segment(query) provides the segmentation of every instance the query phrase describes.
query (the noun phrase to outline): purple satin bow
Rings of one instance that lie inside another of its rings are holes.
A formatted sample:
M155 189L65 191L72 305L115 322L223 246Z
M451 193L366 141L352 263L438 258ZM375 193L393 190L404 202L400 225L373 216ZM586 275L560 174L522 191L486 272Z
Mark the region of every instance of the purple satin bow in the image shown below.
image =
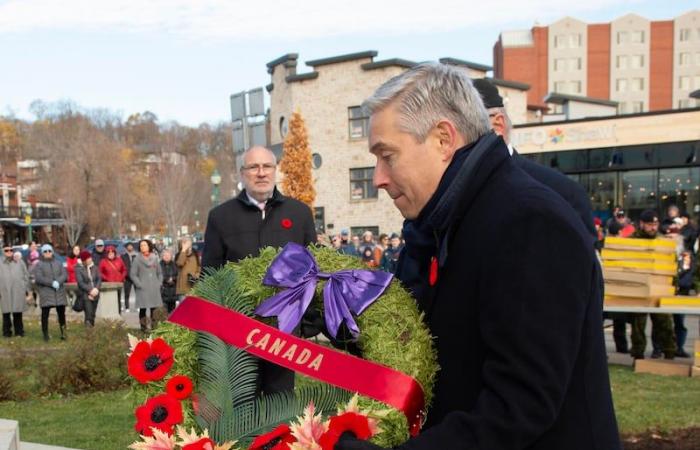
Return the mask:
M359 315L382 294L391 282L393 275L382 271L358 270L343 270L333 273L320 272L313 256L306 248L290 241L273 261L263 280L264 285L288 288L265 300L256 308L255 313L264 317L277 316L279 329L290 334L298 324L313 298L318 279L328 279L323 290L326 325L332 336L336 338L339 327L344 320L352 335L357 338L359 329L351 313Z

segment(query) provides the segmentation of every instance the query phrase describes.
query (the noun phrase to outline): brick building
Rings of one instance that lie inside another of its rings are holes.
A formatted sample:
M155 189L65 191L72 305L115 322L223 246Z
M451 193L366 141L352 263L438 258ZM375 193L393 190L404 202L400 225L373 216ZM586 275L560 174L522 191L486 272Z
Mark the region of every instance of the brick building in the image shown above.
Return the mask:
M267 64L268 71L271 75L271 83L267 87L270 97L270 109L268 114L269 138L272 149L280 157L291 113L298 110L305 120L314 163L314 180L317 193L315 208L317 228L328 233L337 233L346 228L359 235L364 229L383 233L400 232L403 220L385 191L378 191L372 184L375 159L367 150L368 120L359 106L382 83L414 66L415 62L399 59L375 60L377 51L366 51L305 62L312 69L304 73L297 73L298 54L287 54ZM523 123L527 120L526 107L526 93L529 88L526 84L495 79L495 83L506 102L506 106L515 123ZM441 62L461 67L473 78L485 77L492 67L452 58L442 58Z
M527 99L530 109L541 108L548 93L557 93L615 101L620 114L635 113L700 106L700 100L690 98L690 93L700 88L700 10L694 10L670 20L651 21L634 14L625 15L609 23L588 24L574 18L566 17L548 26L536 26L529 30L502 31L494 47L494 77L525 82L531 86ZM554 113L560 113L560 108L556 105L549 105Z

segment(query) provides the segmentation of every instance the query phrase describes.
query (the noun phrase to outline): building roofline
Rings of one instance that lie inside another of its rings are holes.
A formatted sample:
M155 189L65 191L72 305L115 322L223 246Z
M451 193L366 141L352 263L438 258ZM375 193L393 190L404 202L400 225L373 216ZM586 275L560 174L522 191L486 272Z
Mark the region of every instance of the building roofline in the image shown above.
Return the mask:
M266 64L269 73L273 73L272 72L275 66L282 64L292 65L295 66L297 62L298 57L298 53L288 53L277 58L271 61Z
M691 98L700 99L700 89L697 89L689 94L690 99Z
M459 59L450 57L439 58L440 63L451 65L462 66L477 70L486 72L494 70L492 66L481 64Z
M577 119L546 122L525 123L512 126L515 129L536 127L539 126L546 126L564 124L599 121L617 119L622 119L639 117L659 115L676 114L692 112L700 112L700 107L695 108L681 109L675 109L659 111L653 111L638 113L619 115L600 116L588 117Z
M505 80L496 78L489 78L485 78L493 84L499 86L517 89L519 90L526 91L532 87L528 84L509 80Z
M546 103L563 104L567 102L572 101L592 104L596 104L614 107L618 106L619 102L615 101L597 98L582 96L578 96L566 94L561 93L551 92L544 97L543 101Z
M319 74L319 72L314 71L312 72L304 73L300 74L290 75L285 78L286 83L298 82L307 80L311 80L317 78Z
M411 61L399 58L394 58L390 59L362 64L361 67L364 70L371 70L383 68L388 67L394 67L411 68L417 65L418 63Z
M368 50L370 51L365 51L341 55L325 58L318 59L306 62L307 66L313 67L350 61L360 59L369 58L373 58L377 56L378 52L374 50Z

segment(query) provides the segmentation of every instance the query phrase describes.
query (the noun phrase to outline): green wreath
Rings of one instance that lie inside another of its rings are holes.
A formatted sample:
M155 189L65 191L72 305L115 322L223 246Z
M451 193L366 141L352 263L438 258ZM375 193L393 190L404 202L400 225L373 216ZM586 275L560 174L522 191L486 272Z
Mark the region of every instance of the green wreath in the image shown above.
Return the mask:
M313 401L317 411L327 414L334 412L339 404L347 402L353 394L309 378L298 387L293 391L256 397L257 359L246 352L229 345L207 333L197 333L165 321L152 334L165 340L174 348L174 362L170 373L189 376L199 397L196 415L190 403L183 405L184 426L207 430L212 439L219 442L234 440L246 446L258 435L268 432L280 423L288 423L301 414L309 402ZM355 319L361 331L356 343L363 358L395 369L413 377L423 387L426 408L430 403L438 365L432 339L412 298L395 278L381 297ZM258 319L252 312L258 305L279 290L261 284L266 271L280 250L268 247L262 250L259 256L232 263L217 271L211 271L193 287L192 294ZM404 414L383 403L362 396L358 399L360 408L370 410L390 410L380 424L382 432L372 437L372 442L388 447L403 443L409 436L407 419ZM366 269L361 260L340 254L329 248L309 247L321 271L334 272L345 269ZM133 383L134 402L139 403L164 391L168 378L147 384ZM323 310L321 293L324 282L319 282L310 309ZM276 319L261 319L273 325Z

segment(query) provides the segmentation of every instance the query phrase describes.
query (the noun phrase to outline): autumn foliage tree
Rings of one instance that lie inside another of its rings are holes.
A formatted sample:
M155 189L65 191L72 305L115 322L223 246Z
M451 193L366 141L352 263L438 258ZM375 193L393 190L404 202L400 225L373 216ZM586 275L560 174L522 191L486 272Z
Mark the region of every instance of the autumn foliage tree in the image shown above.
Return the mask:
M312 167L312 156L309 146L306 128L303 118L298 111L292 114L289 126L289 131L283 145L283 155L280 168L284 176L282 183L282 189L285 194L306 204L313 210L313 206L316 195L315 189L313 184Z

